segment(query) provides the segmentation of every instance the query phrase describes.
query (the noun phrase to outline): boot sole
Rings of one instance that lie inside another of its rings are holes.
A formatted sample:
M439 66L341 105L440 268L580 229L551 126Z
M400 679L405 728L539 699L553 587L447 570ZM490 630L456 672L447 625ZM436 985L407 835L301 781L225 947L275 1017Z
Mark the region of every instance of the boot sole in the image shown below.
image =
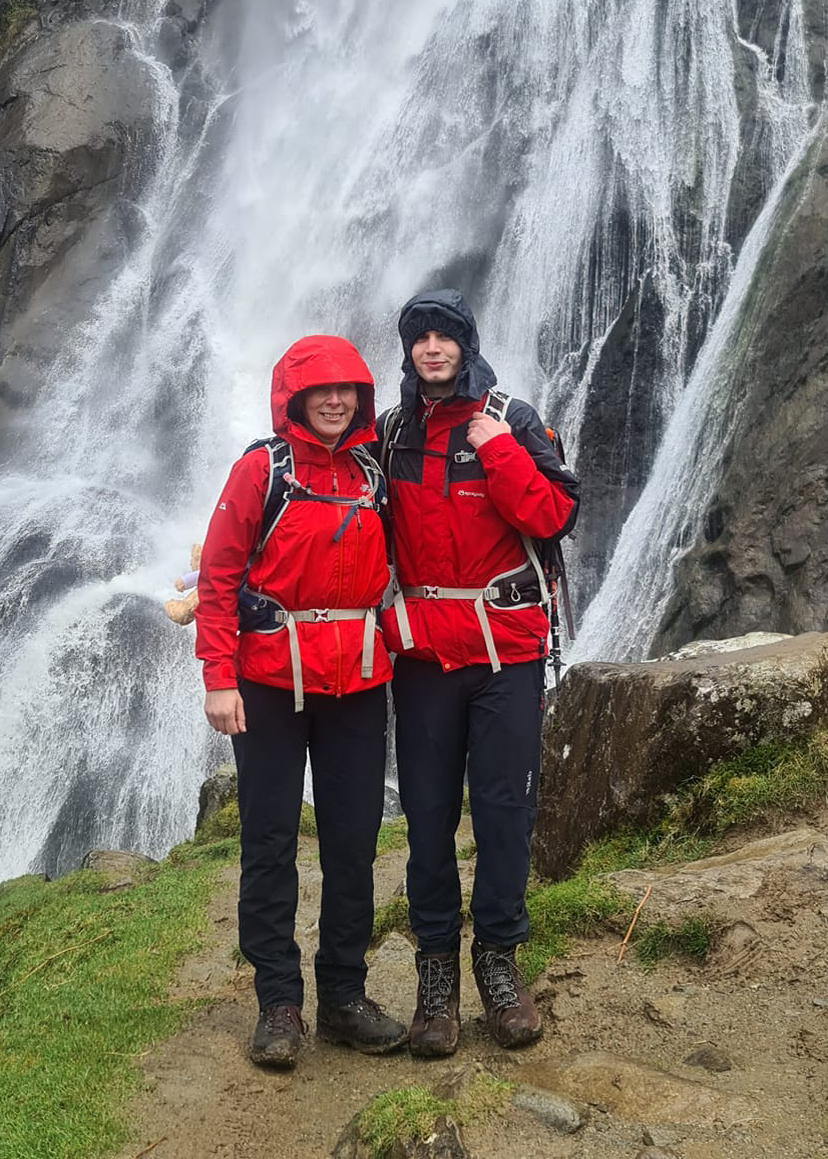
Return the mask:
M250 1061L259 1066L282 1070L291 1070L295 1068L297 1059L296 1056L289 1058L278 1058L261 1051L250 1050L248 1054Z
M439 1046L435 1045L425 1044L410 1045L410 1053L412 1057L427 1058L434 1058L449 1057L455 1054L459 1044L459 1040L453 1044L447 1044Z
M489 1028L493 1038L498 1045L505 1049L521 1048L539 1040L543 1034L543 1027L542 1025L536 1029L528 1029L515 1034L505 1041L498 1037L493 1030Z
M382 1043L373 1043L357 1042L339 1032L317 1022L316 1033L317 1038L336 1045L344 1045L361 1053L375 1055L391 1053L403 1047L409 1041L407 1032L398 1039Z

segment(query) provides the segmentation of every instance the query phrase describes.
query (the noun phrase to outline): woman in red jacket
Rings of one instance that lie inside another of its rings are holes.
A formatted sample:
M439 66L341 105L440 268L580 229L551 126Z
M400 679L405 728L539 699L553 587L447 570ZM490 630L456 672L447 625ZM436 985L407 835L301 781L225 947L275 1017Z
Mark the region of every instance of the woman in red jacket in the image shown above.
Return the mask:
M381 474L364 447L375 439L373 379L356 349L341 337L311 336L294 343L273 369L271 399L274 439L254 445L234 464L210 523L200 564L196 654L204 662L205 712L212 727L232 738L237 763L241 822L240 949L254 966L260 1013L250 1050L254 1062L292 1068L306 1027L301 1018L303 986L294 928L298 885L296 850L306 759L310 755L323 882L316 970L318 1035L372 1053L384 1053L405 1043L406 1029L365 996L365 955L373 922L373 858L383 808L386 729L386 684L391 678L390 660L375 626L375 613L388 579L383 530L379 513L383 492Z

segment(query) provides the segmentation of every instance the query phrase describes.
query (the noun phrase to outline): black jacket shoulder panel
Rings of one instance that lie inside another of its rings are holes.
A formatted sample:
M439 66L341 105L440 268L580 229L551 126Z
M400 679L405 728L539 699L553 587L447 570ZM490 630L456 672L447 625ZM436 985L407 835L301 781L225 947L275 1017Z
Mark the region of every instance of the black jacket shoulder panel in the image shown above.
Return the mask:
M577 518L581 485L575 474L564 465L557 453L536 410L528 403L520 399L511 398L504 419L511 425L514 439L527 450L538 468L546 478L561 484L565 492L573 501L573 507L566 524L560 533L561 536L568 534L574 526Z

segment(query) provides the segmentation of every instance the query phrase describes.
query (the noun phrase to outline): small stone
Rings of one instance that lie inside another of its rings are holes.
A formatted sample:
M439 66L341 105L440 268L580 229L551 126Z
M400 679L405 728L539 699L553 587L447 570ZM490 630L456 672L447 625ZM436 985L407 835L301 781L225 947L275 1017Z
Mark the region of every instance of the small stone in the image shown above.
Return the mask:
M636 1159L678 1159L677 1153L673 1151L657 1147L648 1147L638 1153Z
M817 998L812 1000L812 1005L818 1008L823 1008L828 1007L828 1000Z
M700 1067L712 1073L719 1073L731 1070L733 1065L729 1057L720 1049L713 1045L704 1045L687 1057L684 1061L685 1066Z
M577 1106L565 1097L527 1086L519 1086L514 1092L512 1102L515 1107L527 1111L552 1130L560 1134L572 1134L582 1126L583 1118Z

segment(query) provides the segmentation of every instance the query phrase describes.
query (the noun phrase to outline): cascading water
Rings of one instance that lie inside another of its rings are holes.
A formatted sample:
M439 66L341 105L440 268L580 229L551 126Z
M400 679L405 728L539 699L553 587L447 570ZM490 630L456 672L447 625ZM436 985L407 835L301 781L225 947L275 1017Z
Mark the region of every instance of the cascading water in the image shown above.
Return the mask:
M142 200L143 235L91 316L69 340L4 481L0 535L7 640L0 677L0 879L30 869L62 870L92 844L123 845L158 855L192 828L198 783L221 749L204 724L191 632L170 626L159 610L172 576L184 569L188 543L200 538L222 476L249 439L268 432L267 369L291 340L308 331L343 332L367 354L386 404L393 399L399 354L393 323L401 301L427 285L461 284L477 310L485 353L508 391L532 398L560 421L582 459L578 433L611 328L642 286L658 304L657 373L644 387L657 432L686 404L691 363L716 314L735 310L746 279L733 266L727 209L745 150L765 156L768 199L809 131L801 0L781 0L775 60L739 37L736 8L709 0L423 0L401 20L380 0L235 1L239 44L212 59L212 99L182 121L179 91L152 51L161 3L126 7L121 19L156 85L154 173ZM734 48L740 46L757 59L755 133L746 137L736 96ZM615 617L599 602L589 620L589 654L607 655ZM611 453L633 460L638 452L630 422ZM742 254L745 264L765 233L760 220ZM704 407L691 412L697 427L708 421ZM717 361L712 334L703 357Z

